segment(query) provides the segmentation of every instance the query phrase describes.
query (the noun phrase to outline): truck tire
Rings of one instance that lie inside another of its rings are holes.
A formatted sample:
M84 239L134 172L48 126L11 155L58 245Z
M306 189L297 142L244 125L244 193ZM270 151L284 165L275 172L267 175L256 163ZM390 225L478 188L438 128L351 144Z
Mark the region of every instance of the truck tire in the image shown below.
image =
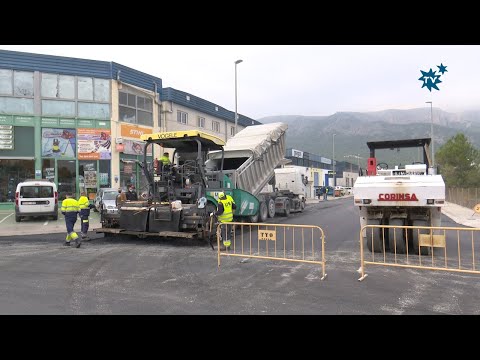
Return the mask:
M372 252L372 247L374 251L374 252L378 253L383 252L383 241L382 230L384 229L378 228L366 228L366 241L367 247L370 252ZM380 220L368 220L368 225L380 225ZM373 241L372 238L372 231L373 233Z
M257 214L249 216L248 217L248 221L251 223L257 223L259 218L259 214L258 213L260 212L257 212Z
M389 236L388 237L390 252L400 254L405 254L407 250L406 245L406 229L397 229L389 228L388 231ZM404 226L404 219L390 219L389 225L396 226ZM396 250L395 248L396 245Z
M289 200L287 199L284 204L285 204L284 216L287 217L290 215L291 209L291 204Z
M268 217L273 218L275 217L275 203L274 199L270 198L268 200L268 206L267 204L268 210Z
M212 202L208 202L206 206L207 217L208 215L209 217L209 214L216 211L216 207L215 206Z
M412 242L413 247L411 251L414 255L418 255L419 253L419 239L418 235L422 233L429 233L427 230L413 229L411 234ZM412 226L429 226L425 220L415 220L412 222ZM428 255L429 251L429 247L424 247L422 246L420 250L420 254L423 255Z
M267 205L265 202L261 202L260 205L259 211L260 221L262 223L266 222L267 218L268 220L268 215L269 213Z
M21 221L21 217L16 215L15 216L15 220L16 222L20 222Z

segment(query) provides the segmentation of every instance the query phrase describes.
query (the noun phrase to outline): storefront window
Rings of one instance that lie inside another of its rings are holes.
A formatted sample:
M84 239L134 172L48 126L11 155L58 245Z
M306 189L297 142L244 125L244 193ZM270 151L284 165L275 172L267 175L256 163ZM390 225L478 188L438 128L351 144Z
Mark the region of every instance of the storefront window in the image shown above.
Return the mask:
M55 181L55 160L53 159L43 159L42 162L42 178L47 179L51 181Z
M87 197L91 200L95 199L97 191L98 176L97 169L97 161L79 161L79 190L87 192Z
M120 183L119 187L125 188L130 185L134 185L139 196L144 191L148 192L148 181L144 175L142 170L135 160L143 161L143 156L138 156L125 154L121 154L121 159L127 161L127 163L120 161ZM152 162L152 157L148 156L147 161L150 165Z
M119 187L125 188L131 184L136 185L136 168L137 166L135 162L137 156L121 154L121 159L129 161L127 163L120 161L120 182Z
M14 202L16 187L18 183L28 179L35 179L35 173L34 166L35 168L34 160L30 160L0 159L0 202Z
M99 182L100 188L109 188L111 183L111 179L110 166L111 162L108 160L99 160ZM112 186L114 186L114 187L118 185L118 183Z
M58 186L59 200L65 200L65 194L68 193L72 194L75 197L77 197L76 188L76 160L57 160L58 174Z

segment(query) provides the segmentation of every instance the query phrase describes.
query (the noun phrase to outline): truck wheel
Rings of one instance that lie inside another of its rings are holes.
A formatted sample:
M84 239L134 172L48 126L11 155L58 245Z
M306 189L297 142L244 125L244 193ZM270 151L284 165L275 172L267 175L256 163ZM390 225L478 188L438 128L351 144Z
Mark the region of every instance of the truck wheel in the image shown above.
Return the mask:
M206 206L206 210L207 214L208 217L211 212L215 212L216 211L216 207L215 206L212 202L208 202Z
M58 220L58 213L56 216L55 214L52 218L54 221Z
M265 223L268 217L268 210L267 205L265 202L261 202L260 205L259 212L260 218L260 222Z
M287 198L287 200L285 200L285 207L284 214L287 218L290 214L291 210L290 206L290 202Z
M428 235L429 231L428 230L420 229L413 229L411 235L413 247L412 252L413 250L413 254L418 255L419 253L419 232L422 233L427 233ZM412 222L412 226L429 226L425 220L415 220ZM423 255L428 255L429 251L428 247L421 246L423 247L420 247L420 254Z
M15 220L16 222L20 222L21 221L21 217L16 215L15 216Z
M274 199L270 198L268 200L268 217L273 218L275 217L275 203Z
M375 253L383 252L384 247L383 243L382 228L366 228L366 239L367 247L370 252L372 252L372 248ZM380 220L369 220L367 225L380 225ZM372 237L372 231L373 233L373 240Z
M258 211L256 215L252 215L248 217L249 222L252 223L257 223L259 218L259 216Z
M406 229L399 229L389 228L388 231L389 237L388 235L389 241L388 239L390 251L393 253L402 254L406 254ZM389 224L393 226L404 226L404 219L390 219ZM396 244L396 250L394 249Z

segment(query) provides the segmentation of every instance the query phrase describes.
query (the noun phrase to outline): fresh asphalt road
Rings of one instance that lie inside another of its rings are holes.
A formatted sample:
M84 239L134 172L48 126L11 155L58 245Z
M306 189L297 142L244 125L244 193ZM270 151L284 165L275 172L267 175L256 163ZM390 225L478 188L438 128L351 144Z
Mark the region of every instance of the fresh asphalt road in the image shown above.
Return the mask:
M317 265L237 258L222 258L222 266L218 270L216 254L208 245L189 240L141 239L133 237L104 238L101 234L94 234L91 242L84 242L79 249L62 246L66 233L8 236L0 236L0 314L480 314L480 284L478 275L368 266L368 277L362 282L358 282L360 261L358 241L359 223L357 211L350 198L308 204L303 213L272 219L268 222L317 225L324 229L326 240L327 280L321 281L321 271ZM443 226L458 226L444 215ZM45 226L40 221L37 226Z

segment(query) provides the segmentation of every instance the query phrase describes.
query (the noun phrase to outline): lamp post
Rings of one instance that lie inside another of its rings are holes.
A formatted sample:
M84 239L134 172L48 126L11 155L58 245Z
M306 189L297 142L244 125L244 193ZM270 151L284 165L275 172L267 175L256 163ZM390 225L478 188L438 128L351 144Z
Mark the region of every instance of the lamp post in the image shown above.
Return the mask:
M435 155L434 146L434 142L433 125L433 106L432 101L428 101L425 103L429 103L431 106L431 133L432 151L432 162L431 167L433 168L435 163L434 159Z
M237 65L242 62L244 61L240 59L235 61L235 120L234 135L236 135L237 131L237 116L238 118L237 111Z
M333 134L332 139L333 137L332 146L332 155L333 173L333 184L334 188L336 186L335 169L335 138L336 134Z

